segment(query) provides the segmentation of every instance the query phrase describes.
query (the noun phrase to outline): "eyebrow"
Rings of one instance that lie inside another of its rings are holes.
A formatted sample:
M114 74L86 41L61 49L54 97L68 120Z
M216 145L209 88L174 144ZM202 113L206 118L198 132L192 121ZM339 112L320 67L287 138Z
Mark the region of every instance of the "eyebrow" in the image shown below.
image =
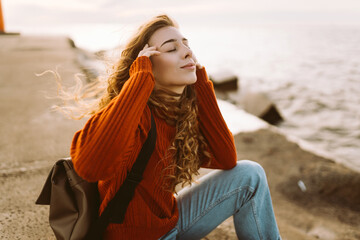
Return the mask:
M178 40L174 39L170 39L162 43L160 47L161 47L165 44L172 42L176 42ZM182 41L188 41L188 39L184 38L182 38Z

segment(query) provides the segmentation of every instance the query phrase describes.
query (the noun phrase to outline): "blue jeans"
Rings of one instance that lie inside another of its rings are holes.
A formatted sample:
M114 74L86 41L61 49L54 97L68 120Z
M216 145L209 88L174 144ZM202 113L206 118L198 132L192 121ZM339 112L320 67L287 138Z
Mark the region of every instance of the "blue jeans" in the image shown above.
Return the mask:
M233 169L227 170L215 170L199 179L200 183L196 183L181 190L177 198L179 213L179 219L176 227L160 238L160 240L170 240L200 239L204 237L229 217L233 216L235 229L238 239L244 239L248 240L257 239L265 240L272 239L276 240L281 239L274 214L269 190L264 169L258 164L248 160L240 160Z

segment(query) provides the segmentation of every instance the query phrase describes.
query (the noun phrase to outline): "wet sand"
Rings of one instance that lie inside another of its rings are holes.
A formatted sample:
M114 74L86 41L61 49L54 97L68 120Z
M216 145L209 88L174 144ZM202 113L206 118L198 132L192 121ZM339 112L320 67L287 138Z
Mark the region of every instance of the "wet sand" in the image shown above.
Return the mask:
M64 81L64 85L70 84L74 74L82 72L78 59L80 49L73 48L71 40L63 37L0 36L0 82L1 86L0 103L2 115L0 119L0 145L1 149L0 164L0 239L55 239L47 222L48 206L36 206L34 203L52 165L58 158L68 156L71 140L75 131L83 125L85 121L69 121L59 114L50 111L50 106L57 102L53 99L44 99L44 92L55 93L55 84L50 74L36 78L35 74L57 67ZM276 216L283 239L360 239L360 173L351 170L331 160L302 149L273 126L250 132L242 132L234 135L239 159L249 159L259 162L266 171L271 192ZM203 239L236 239L231 217ZM303 192L298 185L301 179L307 190Z

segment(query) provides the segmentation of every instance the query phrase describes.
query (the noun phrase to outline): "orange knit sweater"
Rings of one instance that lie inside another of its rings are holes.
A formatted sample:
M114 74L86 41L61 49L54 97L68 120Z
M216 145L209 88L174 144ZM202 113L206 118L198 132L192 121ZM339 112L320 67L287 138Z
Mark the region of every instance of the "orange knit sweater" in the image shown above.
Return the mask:
M100 207L101 213L123 182L127 173L131 168L137 157L150 129L150 109L147 104L148 99L154 87L154 79L151 62L148 57L143 56L135 60L130 69L130 78L124 85L119 95L114 98L105 109L101 110L90 118L82 130L77 131L74 137L70 152L76 170L80 176L89 181L99 181L98 186L102 203ZM175 135L176 129L154 114L157 130L157 137L156 146L145 171L142 180L136 189L134 197L128 207L123 224L109 224L105 234L105 239L157 239L176 226L179 215L175 195L161 189L161 171L169 162L164 155ZM234 167L236 163L236 152L233 137L221 115L216 100L212 84L208 79L205 69L197 70L197 80L195 87L198 99L199 117L200 128L208 143L209 149L213 157L210 168L223 169L229 169Z

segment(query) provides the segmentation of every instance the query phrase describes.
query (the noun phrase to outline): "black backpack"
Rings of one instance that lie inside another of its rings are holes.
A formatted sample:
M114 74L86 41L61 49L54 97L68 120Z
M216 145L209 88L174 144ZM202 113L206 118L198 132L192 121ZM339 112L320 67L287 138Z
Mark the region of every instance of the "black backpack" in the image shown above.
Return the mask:
M146 140L131 170L128 174L124 182L117 192L113 199L108 204L101 215L102 216L98 216L99 206L99 196L97 183L90 183L78 176L74 169L70 158L61 159L57 161L51 170L42 190L35 204L46 205L50 205L49 223L57 239L69 240L82 239L102 239L104 231L109 223L122 223L124 219L127 207L133 197L135 189L142 179L143 173L155 147L156 139L156 124L151 113L151 127Z

